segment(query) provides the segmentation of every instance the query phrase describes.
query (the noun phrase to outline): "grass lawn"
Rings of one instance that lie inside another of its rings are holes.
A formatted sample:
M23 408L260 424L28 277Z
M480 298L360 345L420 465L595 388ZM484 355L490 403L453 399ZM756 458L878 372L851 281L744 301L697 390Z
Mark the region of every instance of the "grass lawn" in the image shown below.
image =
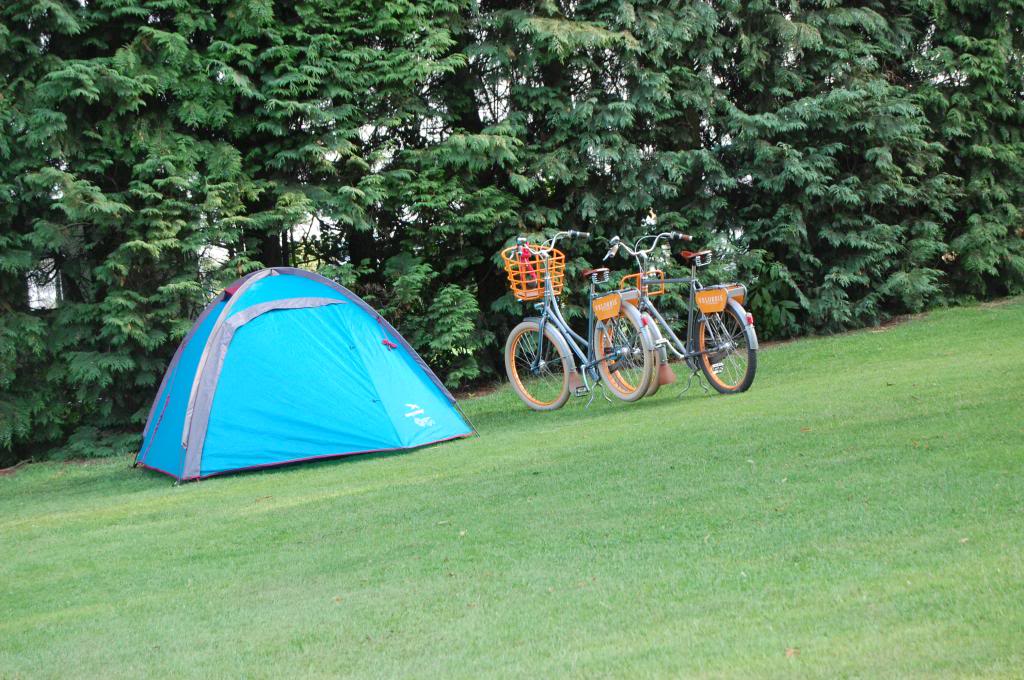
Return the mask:
M758 376L750 393L727 397L669 388L634 405L572 402L556 414L529 413L508 390L462 403L482 436L399 455L374 455L219 478L180 486L120 460L87 465L37 464L0 479L0 677L372 677L965 676L1022 677L1024 662L1024 299L1005 304L939 311L900 326L774 346L761 352Z

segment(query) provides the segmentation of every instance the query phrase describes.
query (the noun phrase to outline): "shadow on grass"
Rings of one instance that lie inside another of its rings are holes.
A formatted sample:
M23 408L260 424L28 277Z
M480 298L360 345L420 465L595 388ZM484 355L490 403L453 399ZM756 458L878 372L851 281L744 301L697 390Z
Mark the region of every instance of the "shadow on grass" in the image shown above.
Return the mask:
M475 399L464 407L468 416L485 437L488 429L506 426L511 419L522 419L523 423L537 424L544 422L551 424L562 424L570 420L584 422L624 413L623 409L641 413L654 409L661 409L671 402L682 404L690 403L694 400L723 396L734 399L741 395L721 395L709 387L703 377L695 377L688 390L684 391L690 372L682 362L673 362L672 367L677 377L675 383L662 386L654 397L628 403L617 399L610 393L599 387L591 402L590 395L572 398L559 410L547 412L535 411L526 406L515 394L507 383L500 384L489 394Z
M207 482L214 482L220 479L233 479L246 477L257 478L279 475L291 474L297 469L313 471L320 469L328 469L342 465L354 465L358 463L389 459L430 449L453 442L446 441L427 444L420 447L361 453L343 454L311 460L272 464L265 467L227 471L199 479L176 482L173 477L155 470L139 467L134 470L141 476L171 485L190 486ZM472 435L463 439L472 439L477 435Z

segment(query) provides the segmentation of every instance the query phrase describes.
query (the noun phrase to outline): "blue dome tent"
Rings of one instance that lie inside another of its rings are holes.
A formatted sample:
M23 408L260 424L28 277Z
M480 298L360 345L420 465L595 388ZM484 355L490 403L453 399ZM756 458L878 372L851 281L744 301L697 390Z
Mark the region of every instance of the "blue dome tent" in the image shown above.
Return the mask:
M256 271L234 283L208 305L178 348L164 376L148 418L136 464L168 474L179 480L191 480L228 472L359 453L412 448L471 435L474 431L458 410L453 396L401 335L368 304L343 286L311 272L283 267Z

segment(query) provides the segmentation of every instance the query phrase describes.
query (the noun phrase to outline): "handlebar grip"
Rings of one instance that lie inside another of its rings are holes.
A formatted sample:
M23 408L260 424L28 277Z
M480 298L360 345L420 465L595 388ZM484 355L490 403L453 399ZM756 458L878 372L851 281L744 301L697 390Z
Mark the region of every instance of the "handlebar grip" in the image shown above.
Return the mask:
M579 231L573 230L569 230L568 235L573 238L590 238L591 234L588 232Z
M681 232L673 232L673 239L678 240L689 242L693 239L692 235L685 234Z

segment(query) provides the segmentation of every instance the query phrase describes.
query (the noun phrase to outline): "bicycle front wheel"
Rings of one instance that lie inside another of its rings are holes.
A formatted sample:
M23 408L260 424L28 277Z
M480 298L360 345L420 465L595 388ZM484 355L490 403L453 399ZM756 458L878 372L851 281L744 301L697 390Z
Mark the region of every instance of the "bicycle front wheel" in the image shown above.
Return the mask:
M642 316L643 322L650 333L652 341L657 351L659 341L663 336L655 320L648 313L644 312ZM664 358L660 350L658 351L657 362L654 379L651 380L645 396L652 396L657 393L661 385L661 381L658 373L661 364Z
M608 389L619 399L629 402L637 401L647 394L652 380L657 380L656 374L658 362L654 344L636 309L624 301L620 315L606 321L598 322L595 328L595 357L598 361L599 372Z
M574 368L566 342L559 331L549 325L545 326L542 339L539 322L533 320L525 320L514 328L507 339L505 353L505 365L507 374L514 391L527 406L537 411L551 411L562 407L570 396L569 375Z
M736 303L731 303L722 312L710 314L701 319L697 329L698 345L700 352L698 360L701 368L709 383L720 393L738 393L747 390L753 381L757 363L756 350L751 348L746 328L739 315L743 310L739 308L739 312L732 306Z

